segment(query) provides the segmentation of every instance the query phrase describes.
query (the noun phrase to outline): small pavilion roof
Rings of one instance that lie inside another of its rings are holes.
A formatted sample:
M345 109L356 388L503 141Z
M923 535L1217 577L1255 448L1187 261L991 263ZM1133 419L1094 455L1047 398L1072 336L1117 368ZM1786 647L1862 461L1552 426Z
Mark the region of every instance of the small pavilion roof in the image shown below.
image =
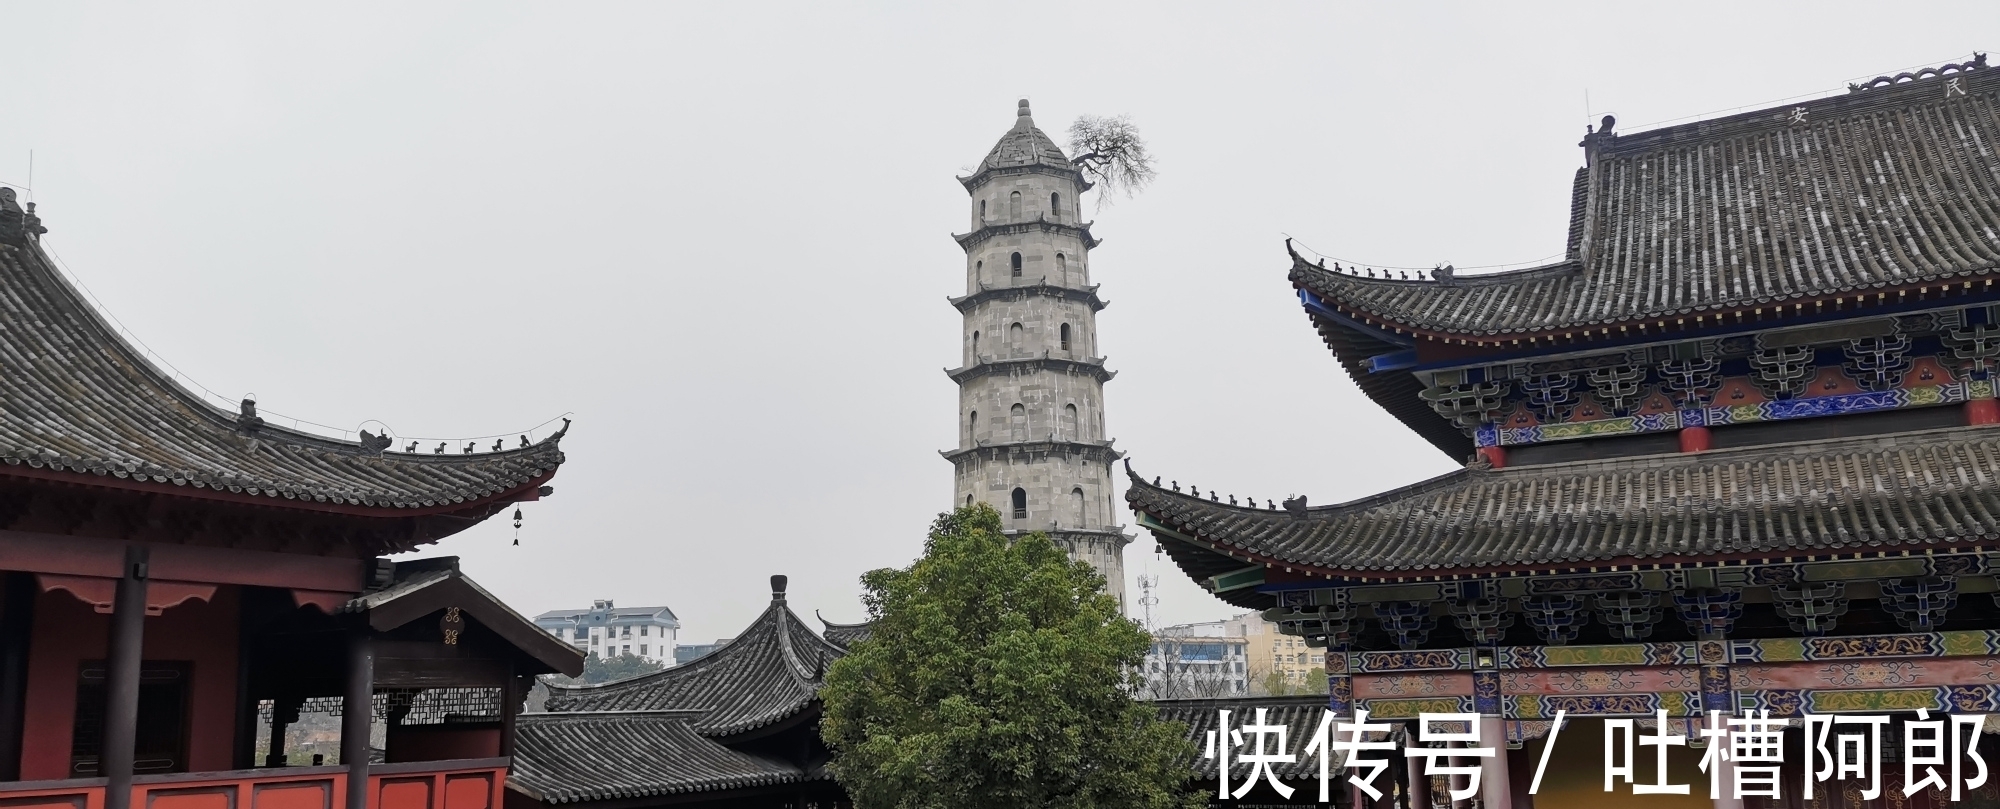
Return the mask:
M1585 138L1587 164L1576 176L1565 259L1546 266L1513 272L1460 276L1445 271L1420 280L1396 280L1322 268L1295 255L1290 280L1355 320L1384 330L1478 343L1628 326L1866 294L1927 291L2000 272L2000 72L1987 67L1982 57L1897 83L1878 80L1847 94L1632 134L1601 130Z
M814 704L826 669L844 653L842 647L815 634L786 604L784 576L773 576L773 601L752 625L726 645L690 663L630 679L596 685L552 686L547 708L553 711L638 711L683 710L703 712L691 725L705 736L726 737L765 728L807 711Z
M1217 776L1217 759L1201 754L1210 733L1219 731L1226 733L1256 720L1258 710L1263 708L1265 723L1288 728L1287 738L1301 747L1314 735L1327 709L1327 695L1321 694L1292 696L1179 699L1156 700L1154 704L1162 720L1182 723L1187 729L1187 738L1197 752L1186 764L1196 783L1213 783ZM1280 779L1291 782L1318 779L1319 764L1315 757L1299 755L1293 761L1272 763L1269 768ZM1230 727L1220 728L1222 710L1231 711ZM1344 753L1338 753L1329 767L1338 767L1344 759Z
M548 805L627 799L669 799L677 795L790 784L830 778L821 763L802 767L777 757L726 747L697 731L698 711L622 711L606 713L526 713L517 717L516 750L506 786Z
M350 600L338 608L339 612L360 615L374 631L385 632L454 607L501 637L517 650L522 661L521 674L559 673L574 676L581 674L585 655L574 647L549 635L461 572L457 557L434 557L396 563L389 585Z
M533 444L499 451L447 456L383 451L387 441L373 448L278 427L248 413L232 413L212 405L174 381L128 344L54 267L39 244L40 220L16 204L12 190L0 187L0 370L0 474L169 492L181 496L253 502L277 507L397 516L466 509L475 505L521 499L551 477L563 461L559 432Z
M1257 564L1288 575L1368 579L1756 558L1846 552L1938 549L2000 544L2000 430L1971 427L1877 436L1499 469L1468 468L1352 502L1291 511L1233 506L1156 486L1132 474L1126 500L1178 564L1196 581ZM1221 595L1246 608L1270 606L1262 593L1245 590Z
M822 635L827 641L840 647L844 650L850 647L855 643L868 638L872 632L874 622L865 622L850 624L842 624L829 621L817 615L823 626Z

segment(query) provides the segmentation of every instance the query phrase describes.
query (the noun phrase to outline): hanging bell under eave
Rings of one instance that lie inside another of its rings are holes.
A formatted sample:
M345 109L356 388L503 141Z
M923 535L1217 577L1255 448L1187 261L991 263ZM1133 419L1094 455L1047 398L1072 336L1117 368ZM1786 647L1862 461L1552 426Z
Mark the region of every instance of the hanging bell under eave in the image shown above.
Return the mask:
M519 546L519 531L523 523L523 514L521 509L517 506L513 515L513 524L516 532L512 545Z

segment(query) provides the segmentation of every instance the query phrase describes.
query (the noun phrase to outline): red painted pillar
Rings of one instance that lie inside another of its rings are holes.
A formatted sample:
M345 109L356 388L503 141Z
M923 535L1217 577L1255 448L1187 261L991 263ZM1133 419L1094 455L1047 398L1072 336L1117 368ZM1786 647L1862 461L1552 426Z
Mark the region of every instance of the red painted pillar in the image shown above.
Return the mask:
M1477 454L1488 462L1492 469L1503 469L1506 465L1506 453L1504 448L1499 446L1478 447Z
M1695 453L1709 450L1711 446L1711 434L1709 428L1700 426L1692 426L1681 429L1679 433L1680 452L1685 453Z
M1977 426L1992 425L2000 422L2000 400L1989 398L1968 400L1965 405L1966 422L1968 426Z

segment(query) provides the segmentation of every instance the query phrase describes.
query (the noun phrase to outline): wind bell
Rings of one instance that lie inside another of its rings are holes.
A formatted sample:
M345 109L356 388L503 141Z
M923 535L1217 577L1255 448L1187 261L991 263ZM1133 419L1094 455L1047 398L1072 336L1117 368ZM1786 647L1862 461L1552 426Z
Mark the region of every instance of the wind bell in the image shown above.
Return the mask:
M513 515L513 524L515 531L515 535L512 545L519 546L519 531L523 523L523 514L518 505Z

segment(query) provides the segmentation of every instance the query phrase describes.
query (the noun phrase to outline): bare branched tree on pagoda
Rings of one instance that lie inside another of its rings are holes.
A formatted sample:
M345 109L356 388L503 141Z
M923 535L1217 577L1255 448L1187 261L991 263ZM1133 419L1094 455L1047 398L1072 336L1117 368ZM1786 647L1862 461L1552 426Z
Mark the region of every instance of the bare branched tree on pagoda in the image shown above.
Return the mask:
M1123 616L1093 567L1070 558L1041 532L1008 538L998 511L979 503L938 517L922 557L908 568L876 570L862 577L873 628L825 676L822 735L833 752L832 771L860 809L1106 808L1159 809L1200 806L1200 797L1182 792L1193 752L1182 725L1160 721L1153 706L1133 698L1150 638Z
M1072 122L1069 133L1071 160L1099 189L1098 206L1109 204L1117 196L1131 196L1152 182L1156 175L1151 156L1137 127L1124 115L1104 117L1085 115Z

